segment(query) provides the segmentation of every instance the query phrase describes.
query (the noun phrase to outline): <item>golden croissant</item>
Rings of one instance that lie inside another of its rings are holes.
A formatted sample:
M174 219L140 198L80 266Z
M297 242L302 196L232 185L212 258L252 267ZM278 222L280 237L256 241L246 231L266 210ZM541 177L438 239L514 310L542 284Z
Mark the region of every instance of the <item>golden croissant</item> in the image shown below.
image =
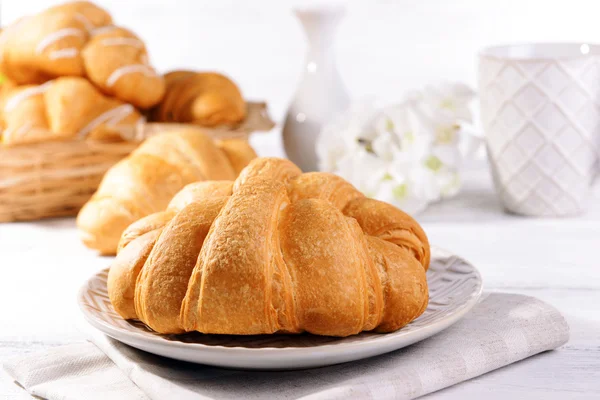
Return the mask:
M233 125L243 120L246 116L246 105L238 87L227 77L218 73L185 71L171 71L164 76L167 86L165 96L153 111L151 115L154 120L160 122L170 122L191 123L204 126Z
M127 157L110 168L103 178L97 191L78 213L77 224L84 244L104 254L112 254L116 252L120 236L127 226L139 219L155 212L164 210L174 195L186 185L193 182L205 180L234 180L238 174L256 155L254 151L245 140L237 139L225 140L217 143L194 127L175 132L160 134L149 138Z
M0 103L0 126L2 130L0 141L7 146L45 141L71 139L118 140L126 138L134 133L137 124L143 122L143 118L134 107L116 99L104 96L86 79L78 77L63 77L38 85L26 85L9 88L2 96Z
M104 92L144 109L154 106L162 99L165 91L165 80L149 64L147 51L143 42L129 30L113 26L110 26L94 30L82 53L83 58L88 78Z
M112 26L112 18L106 11L89 2L77 1L50 8L32 16L22 18L9 26L0 34L0 70L11 80L19 84L38 84L60 76L87 76L101 91L141 108L148 108L159 102L164 94L165 86L164 80L148 63L147 51L140 39L128 30Z
M211 334L232 334L241 335L307 332L320 335L346 336L365 331L390 332L401 328L423 313L428 303L426 272L429 264L430 250L426 235L416 221L392 205L365 197L341 177L326 173L302 173L293 163L283 159L259 158L251 162L235 181L216 181L191 184L174 197L166 210L150 215L130 226L122 236L119 252L109 272L108 291L113 308L125 319L139 319L156 332L170 334L194 331Z

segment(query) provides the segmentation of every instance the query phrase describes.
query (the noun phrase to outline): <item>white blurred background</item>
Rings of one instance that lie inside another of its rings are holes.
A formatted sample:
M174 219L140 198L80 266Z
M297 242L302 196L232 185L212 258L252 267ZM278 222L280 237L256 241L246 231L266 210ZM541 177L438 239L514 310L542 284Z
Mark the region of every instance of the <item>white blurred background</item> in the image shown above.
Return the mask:
M340 72L350 94L354 98L373 95L387 101L397 100L405 90L443 80L459 80L475 86L476 82L476 53L481 47L492 44L533 41L577 41L600 42L600 0L388 0L384 1L350 1L346 18L340 26L334 48ZM109 10L117 23L132 29L146 41L152 61L160 71L183 67L225 72L239 84L247 98L267 101L274 119L281 121L301 75L305 48L303 33L291 10L296 2L276 0L255 0L250 2L229 0L212 1L204 0L95 0ZM48 0L4 0L0 6L0 22L5 25L22 15L35 12L60 1Z

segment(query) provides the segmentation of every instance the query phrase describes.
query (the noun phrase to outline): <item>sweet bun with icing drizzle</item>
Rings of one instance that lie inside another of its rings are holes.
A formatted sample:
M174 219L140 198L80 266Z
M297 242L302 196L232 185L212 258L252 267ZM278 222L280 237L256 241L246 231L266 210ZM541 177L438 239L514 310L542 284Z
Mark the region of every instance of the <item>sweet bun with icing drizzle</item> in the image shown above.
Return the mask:
M114 26L109 26L92 31L91 38L86 45L82 54L88 78L104 92L136 106L145 109L155 105L162 99L165 91L165 80L149 64L147 51L145 45L137 36L127 29Z
M61 76L85 76L85 68L81 53L89 38L89 32L99 27L112 23L112 18L106 11L89 2L72 2L50 8L37 14L21 18L3 30L0 36L0 70L10 79L18 84L42 83L50 79Z
M118 99L105 96L101 93L86 79L74 77L62 77L53 81L44 95L51 131L58 132L80 139L87 138L97 140L117 140L130 139L134 132L136 125L143 122L143 118L133 106Z
M99 92L87 79L79 77L63 77L38 85L30 85L18 86L8 90L2 97L0 104L0 124L2 128L0 140L3 145L8 146L55 140L79 139L110 140L120 140L129 138L135 131L137 124L143 122L143 118L133 106L116 99L108 97Z
M48 86L40 85L22 85L24 86L15 87L8 89L3 95L0 104L0 124L2 128L0 135L0 142L5 145L24 144L47 140L60 139L62 134L55 135L50 129L45 107L44 92Z
M219 73L186 71L171 71L164 76L166 83L166 92L164 97L151 113L151 118L158 122L168 122L191 123L203 126L211 127L219 125L234 125L246 118L246 104L239 89L235 83L227 77Z
M39 84L54 78L64 76L80 76L89 78L102 92L140 108L149 108L160 102L165 90L165 80L149 65L147 51L144 44L135 34L124 28L113 26L111 16L104 10L88 2L71 2L50 8L37 14L22 18L6 28L0 35L0 70L10 79L18 84Z
M109 169L103 178L97 191L81 210L77 218L77 224L82 239L85 245L104 254L115 254L121 235L127 226L148 215L164 211L174 195L187 185L194 182L210 180L234 181L242 164L246 164L257 156L245 139L231 139L219 144L203 133L200 128L192 127L150 137L127 157ZM176 204L186 204L186 197L180 197ZM152 224L158 224L161 218L156 218Z
M158 333L173 334L195 331L210 334L244 335L307 332L318 335L347 336L364 331L391 332L400 329L423 313L428 305L427 269L429 265L430 249L426 235L415 220L389 204L366 198L347 181L328 173L303 173L286 159L258 158L251 162L234 182L208 182L187 187L173 199L167 210L148 216L127 228L122 237L118 254L108 274L108 291L113 307L124 319L138 319Z
M87 31L91 31L96 28L112 24L112 16L105 10L91 2L85 1L71 1L51 7L45 12L65 13L71 15L76 19L82 23Z

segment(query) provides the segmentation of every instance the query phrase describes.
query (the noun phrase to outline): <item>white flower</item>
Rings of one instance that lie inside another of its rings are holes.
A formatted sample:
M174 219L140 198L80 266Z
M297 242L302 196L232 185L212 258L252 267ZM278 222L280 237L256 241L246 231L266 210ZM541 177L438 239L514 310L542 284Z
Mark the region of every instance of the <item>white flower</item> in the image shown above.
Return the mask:
M443 83L436 86L427 86L423 93L424 102L431 108L456 119L472 122L472 114L469 108L469 104L473 100L475 93L471 88L466 85L458 83L451 84L449 83Z
M479 143L476 139L471 139L468 131L464 129L464 122L471 120L469 101L475 96L472 90L461 84L445 84L435 87L429 86L422 92L411 92L398 104L381 108L374 107L372 103L359 103L323 128L317 144L321 170L337 173L352 183L367 196L391 203L411 214L422 212L430 203L456 195L460 188L460 167L465 157L464 148L471 149Z
M400 180L394 180L390 179L380 183L378 190L373 197L377 198L379 200L393 204L410 214L416 214L424 210L427 206L428 202L418 196L418 194L414 187L406 179Z
M410 183L415 196L426 201L424 202L429 203L440 199L440 192L438 187L436 178L437 172L437 168L441 168L436 165L436 170L432 169L426 162L422 165L418 165L411 169L408 175L408 179Z
M365 128L371 121L372 115L375 110L371 103L367 102L360 102L353 105L344 113L340 115L325 126L323 128L317 140L316 150L319 161L319 166L322 171L334 171L338 168L337 163L344 155L357 151L361 147L357 140L365 132Z
M449 144L444 144L442 145L436 145L430 150L431 156L437 158L441 164L450 168L455 168L459 167L462 161L463 157L461 153L459 148L455 145Z

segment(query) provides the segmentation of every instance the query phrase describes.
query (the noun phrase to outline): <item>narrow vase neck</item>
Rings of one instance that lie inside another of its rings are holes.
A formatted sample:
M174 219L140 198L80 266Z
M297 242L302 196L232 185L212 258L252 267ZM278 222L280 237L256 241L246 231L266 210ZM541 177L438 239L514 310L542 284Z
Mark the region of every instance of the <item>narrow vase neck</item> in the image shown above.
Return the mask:
M311 51L328 51L333 44L334 37L338 26L345 13L343 8L324 7L320 8L299 9L294 12L302 24Z

